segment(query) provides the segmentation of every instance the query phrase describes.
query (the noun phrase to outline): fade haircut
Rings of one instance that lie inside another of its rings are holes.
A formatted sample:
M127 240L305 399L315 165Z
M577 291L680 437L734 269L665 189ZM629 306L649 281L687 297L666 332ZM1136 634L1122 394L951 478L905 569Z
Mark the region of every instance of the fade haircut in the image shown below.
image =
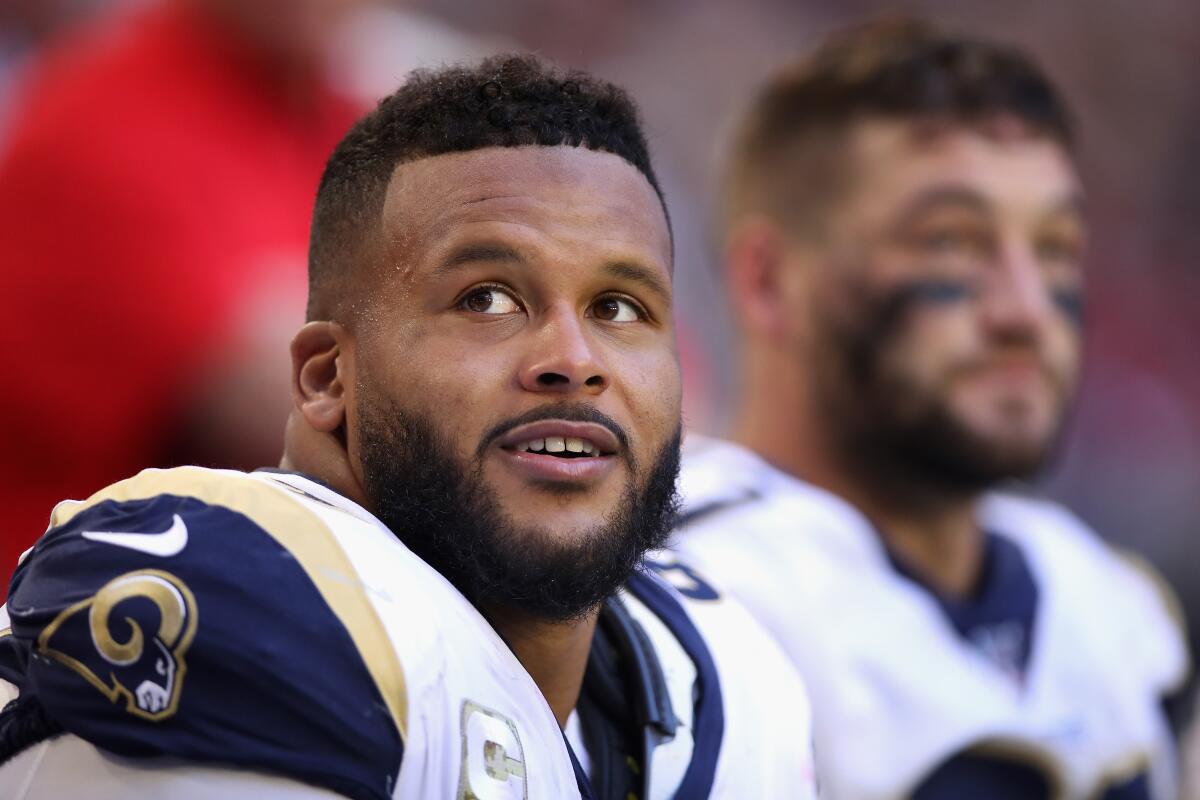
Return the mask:
M723 208L727 226L746 213L764 213L802 233L813 233L822 223L821 207L828 207L846 181L844 142L856 122L873 119L897 119L980 126L1001 118L1015 118L1032 134L1049 137L1074 154L1074 130L1070 112L1052 82L1029 57L1011 46L947 32L927 21L909 17L887 17L842 29L827 37L812 53L775 74L757 95L737 132L726 176Z
M335 149L324 170L317 194L310 237L308 320L331 319L343 315L345 296L354 282L351 277L372 238L379 235L386 190L397 164L429 157L493 147L550 146L582 147L619 156L641 171L663 202L663 194L653 170L636 106L623 89L578 71L560 71L529 55L501 55L488 58L477 65L414 71L403 85L351 128Z

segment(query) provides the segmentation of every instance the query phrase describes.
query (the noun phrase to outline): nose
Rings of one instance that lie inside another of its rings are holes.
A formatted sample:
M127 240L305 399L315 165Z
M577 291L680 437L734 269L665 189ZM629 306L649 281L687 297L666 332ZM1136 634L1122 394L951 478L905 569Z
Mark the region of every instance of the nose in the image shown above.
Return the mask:
M990 329L1001 335L1036 336L1042 325L1053 310L1051 291L1037 258L1029 245L1015 243L1006 246L1001 253L995 270L990 273L987 288L982 299L983 318Z
M527 356L520 370L519 379L521 386L527 391L545 393L598 395L606 389L610 382L608 372L585 325L585 321L575 310L564 305L547 311L539 325L533 330Z

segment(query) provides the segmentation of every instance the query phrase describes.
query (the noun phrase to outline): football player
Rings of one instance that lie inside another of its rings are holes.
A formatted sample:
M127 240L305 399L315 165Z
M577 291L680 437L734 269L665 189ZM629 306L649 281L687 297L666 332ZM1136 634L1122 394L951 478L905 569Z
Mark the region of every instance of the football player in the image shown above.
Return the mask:
M1187 657L1168 605L1152 581L1110 549L1065 508L1004 487L1037 471L1057 439L1080 365L1083 258L1088 233L1071 121L1060 94L1030 58L1009 46L953 35L916 20L888 19L836 32L809 56L781 71L759 92L737 136L725 195L727 279L741 334L741 397L731 443L699 439L684 447L682 552L739 598L773 631L805 676L814 706L816 758L824 796L838 800L981 798L1171 798L1173 745L1162 703L1184 680Z
M246 473L192 467L151 469L53 511L49 529L16 568L0 640L0 672L16 695L0 717L0 796L24 798L497 798L810 796L807 701L795 669L745 612L710 591L676 591L653 571L634 571L645 551L662 543L673 519L680 430L680 378L671 317L672 244L667 217L632 103L621 90L578 73L561 74L528 57L496 57L480 65L417 74L348 133L331 158L320 185L312 227L309 321L292 340L293 399L281 469Z

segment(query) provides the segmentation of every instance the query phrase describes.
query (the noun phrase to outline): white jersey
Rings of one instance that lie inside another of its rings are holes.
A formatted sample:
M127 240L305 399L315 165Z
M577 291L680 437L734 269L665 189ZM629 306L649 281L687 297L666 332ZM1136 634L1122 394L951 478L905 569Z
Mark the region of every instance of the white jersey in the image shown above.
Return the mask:
M576 798L589 796L589 785L539 688L495 631L452 585L408 550L370 513L322 485L298 475L268 471L249 473L189 467L146 471L82 501L59 504L47 533L20 564L6 609L12 624L0 633L0 675L20 692L0 718L0 752L19 753L0 768L0 797L57 797L72 786L92 797L204 797L219 785L221 797L480 798ZM748 676L725 673L706 645L708 609L692 616L683 598L658 578L641 574L624 590L622 603L653 643L654 662L665 676L666 722L649 764L656 797L671 797L679 786L702 792L687 796L740 796L717 789L758 768L768 784L803 773L807 762L747 723L746 714L764 713L769 701L744 703ZM803 690L781 653L774 676L783 684L785 703L808 724ZM729 760L738 746L764 749L744 764ZM768 664L774 644L762 633ZM733 732L752 739L729 744Z
M973 629L966 614L904 574L889 557L869 520L840 498L782 473L741 447L695 436L686 445L683 471L684 521L674 543L683 555L737 596L776 637L805 677L813 701L817 771L826 800L873 800L887 798L1173 798L1172 743L1160 702L1186 678L1187 653L1162 595L1143 574L1127 565L1066 510L1047 502L998 494L984 500L980 521L999 565L977 603L999 613Z

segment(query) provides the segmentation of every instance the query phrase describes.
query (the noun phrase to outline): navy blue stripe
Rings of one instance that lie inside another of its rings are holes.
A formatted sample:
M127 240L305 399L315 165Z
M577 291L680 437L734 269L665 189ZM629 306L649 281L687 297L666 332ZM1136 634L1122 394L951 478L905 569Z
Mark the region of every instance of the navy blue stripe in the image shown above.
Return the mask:
M581 800L593 800L593 795L590 786L590 782L569 741L564 733L563 740L570 758L580 794Z
M626 585L629 591L663 621L675 636L697 668L698 696L695 709L693 731L694 744L692 758L675 794L677 798L706 798L710 796L714 780L717 760L723 739L724 727L723 697L716 668L707 646L688 615L668 587L655 578L640 571L630 578Z

